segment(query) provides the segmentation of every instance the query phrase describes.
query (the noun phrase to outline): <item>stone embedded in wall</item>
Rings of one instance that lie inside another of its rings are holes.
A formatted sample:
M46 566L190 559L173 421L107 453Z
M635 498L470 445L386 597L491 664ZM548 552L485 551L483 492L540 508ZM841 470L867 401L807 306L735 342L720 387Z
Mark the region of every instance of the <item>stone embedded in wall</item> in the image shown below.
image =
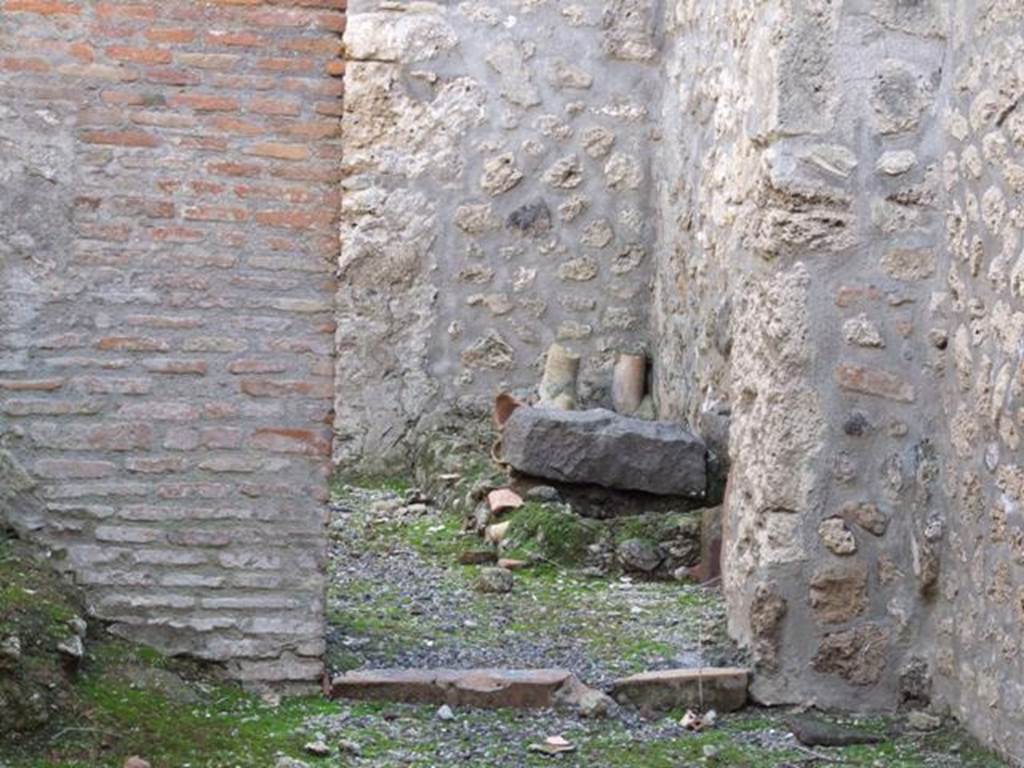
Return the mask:
M834 554L844 556L856 553L857 545L855 536L846 526L842 518L829 518L819 525L818 532L824 546Z
M583 282L589 281L595 279L599 273L599 267L597 261L589 256L582 256L563 263L558 267L557 272L559 278L566 281Z
M579 186L583 180L583 171L578 157L573 155L559 159L544 172L542 178L545 183L556 189L573 189Z
M864 312L857 316L846 321L843 325L843 333L847 342L855 346L881 348L886 345L875 323L871 321Z
M513 104L523 107L531 107L541 104L540 92L534 83L527 62L533 56L534 46L530 43L522 43L512 40L502 40L492 46L486 58L486 63L500 75L501 83L501 96Z
M613 256L609 267L612 274L619 275L627 274L637 269L645 260L647 253L645 248L638 244L627 244Z
M912 34L930 37L943 37L947 34L948 22L945 11L946 7L941 0L873 0L871 11L871 15L887 28Z
M917 158L916 153L910 150L900 150L898 151L890 151L883 154L878 161L875 169L880 173L889 176L899 176L909 172L917 163Z
M515 366L515 351L497 331L491 330L484 336L478 339L462 352L461 361L467 368L510 369Z
M538 237L550 231L552 226L552 219L550 210L546 202L541 198L517 208L510 213L506 222L508 228L520 232L525 235L533 237Z
M563 58L556 58L551 63L549 73L549 80L555 87L582 90L590 89L593 84L593 76L586 70L571 64Z
M606 182L609 188L617 191L634 190L638 189L644 181L644 173L639 160L635 156L617 151L608 160L604 168Z
M467 234L477 235L497 230L501 225L501 220L495 215L492 204L487 203L482 204L466 204L459 207L455 212L453 220L456 226Z
M911 249L903 248L891 249L883 255L880 265L882 269L886 274L894 279L904 281L914 281L926 279L934 275L936 268L936 257L933 249L923 248Z
M516 165L515 156L511 153L506 153L489 159L484 162L482 175L480 181L481 190L492 196L497 196L509 191L518 185L525 178L522 172Z
M584 129L581 138L581 142L584 152L592 158L596 159L604 157L610 152L615 140L615 136L614 132L607 128L599 126Z
M388 11L352 14L347 21L346 54L350 60L364 61L395 62L400 60L411 63L427 61L457 46L458 39L453 29L442 15L434 12L418 12L412 9L407 12L396 12Z
M875 536L882 536L886 533L889 523L889 518L879 509L877 505L869 502L850 502L841 508L839 514L846 521L854 524Z
M649 61L655 58L657 51L654 34L655 18L655 5L653 0L606 0L602 17L602 26L604 30L604 50L613 58L632 61Z
M817 619L826 624L838 624L847 622L860 615L866 610L868 603L867 567L862 564L841 567L829 566L816 571L809 583L809 601Z
M906 62L888 59L879 64L873 79L871 102L878 130L883 134L898 134L916 130L919 126L924 112L931 102L933 97L928 83L915 67Z
M842 364L835 369L835 378L841 388L848 391L905 403L913 403L917 397L913 385L894 374L884 370L849 364Z
M784 619L787 612L787 603L770 584L761 583L756 587L750 609L750 623L752 638L752 649L757 667L773 670L777 665Z
M610 223L607 219L601 218L594 221L583 229L582 235L579 241L585 246L596 249L600 249L606 246L613 240L615 235Z
M877 624L866 624L849 630L826 634L822 640L812 662L813 670L825 674L836 674L854 686L869 686L878 682L887 666L891 655L891 632L887 627Z
M589 204L586 199L575 194L563 202L559 205L558 210L560 219L565 223L569 223L573 221L577 218L585 211Z
M821 0L794 0L789 6L789 17L780 34L784 35L776 69L777 83L775 123L782 133L791 135L813 133L824 133L831 129L834 123L839 91L835 56L840 11L839 4Z

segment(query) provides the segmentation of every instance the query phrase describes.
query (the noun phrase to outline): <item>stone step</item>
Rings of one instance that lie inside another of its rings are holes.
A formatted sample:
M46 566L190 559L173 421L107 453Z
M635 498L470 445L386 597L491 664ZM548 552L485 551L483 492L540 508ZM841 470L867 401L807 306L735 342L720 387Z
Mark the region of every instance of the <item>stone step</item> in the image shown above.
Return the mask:
M491 669L383 669L352 671L335 677L331 686L331 698L488 708L542 708L576 704L582 692L588 690L570 671L558 669L515 670Z
M611 695L619 704L660 711L675 709L691 709L702 711L714 709L721 713L741 709L746 703L750 671L739 668L691 668L658 671L639 674L615 681L612 686Z

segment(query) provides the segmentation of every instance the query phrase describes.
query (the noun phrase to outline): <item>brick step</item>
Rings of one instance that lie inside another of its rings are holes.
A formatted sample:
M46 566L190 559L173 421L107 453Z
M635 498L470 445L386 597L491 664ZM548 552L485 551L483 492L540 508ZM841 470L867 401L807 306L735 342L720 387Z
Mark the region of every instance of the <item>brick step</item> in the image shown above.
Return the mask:
M675 709L691 709L699 711L714 709L721 713L735 711L745 706L748 695L749 671L741 668L691 668L648 672L617 680L612 684L611 695L619 704L660 711Z
M334 677L331 688L331 697L349 699L488 708L544 708L575 702L580 690L586 689L570 671L557 669L513 670L493 669L386 669L353 671Z

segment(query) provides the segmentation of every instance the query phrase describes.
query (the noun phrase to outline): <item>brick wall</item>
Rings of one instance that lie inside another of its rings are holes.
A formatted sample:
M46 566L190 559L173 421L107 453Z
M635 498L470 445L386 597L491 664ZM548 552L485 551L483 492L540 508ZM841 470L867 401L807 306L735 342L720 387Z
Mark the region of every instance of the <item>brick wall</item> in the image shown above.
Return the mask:
M0 441L0 478L6 478L5 515L47 545L90 592L92 608L118 632L175 651L228 662L238 678L290 681L319 675L323 638L324 503L331 439L334 266L337 258L338 177L344 0L165 0L133 3L78 0L0 0Z

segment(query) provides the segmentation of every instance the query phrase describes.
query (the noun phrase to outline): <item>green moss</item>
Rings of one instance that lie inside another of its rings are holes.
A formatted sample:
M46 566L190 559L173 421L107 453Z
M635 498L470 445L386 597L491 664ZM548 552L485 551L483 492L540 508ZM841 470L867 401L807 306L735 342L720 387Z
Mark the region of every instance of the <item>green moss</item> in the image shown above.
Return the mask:
M331 479L330 485L332 496L336 498L345 496L346 487L356 487L362 489L384 491L399 494L405 494L412 486L407 476L401 475L365 473L349 473L342 471L337 471Z
M600 540L604 528L600 523L580 517L560 507L529 502L509 517L511 523L507 539L507 546L511 556L538 556L550 562L565 565L580 565L584 560L589 546Z

